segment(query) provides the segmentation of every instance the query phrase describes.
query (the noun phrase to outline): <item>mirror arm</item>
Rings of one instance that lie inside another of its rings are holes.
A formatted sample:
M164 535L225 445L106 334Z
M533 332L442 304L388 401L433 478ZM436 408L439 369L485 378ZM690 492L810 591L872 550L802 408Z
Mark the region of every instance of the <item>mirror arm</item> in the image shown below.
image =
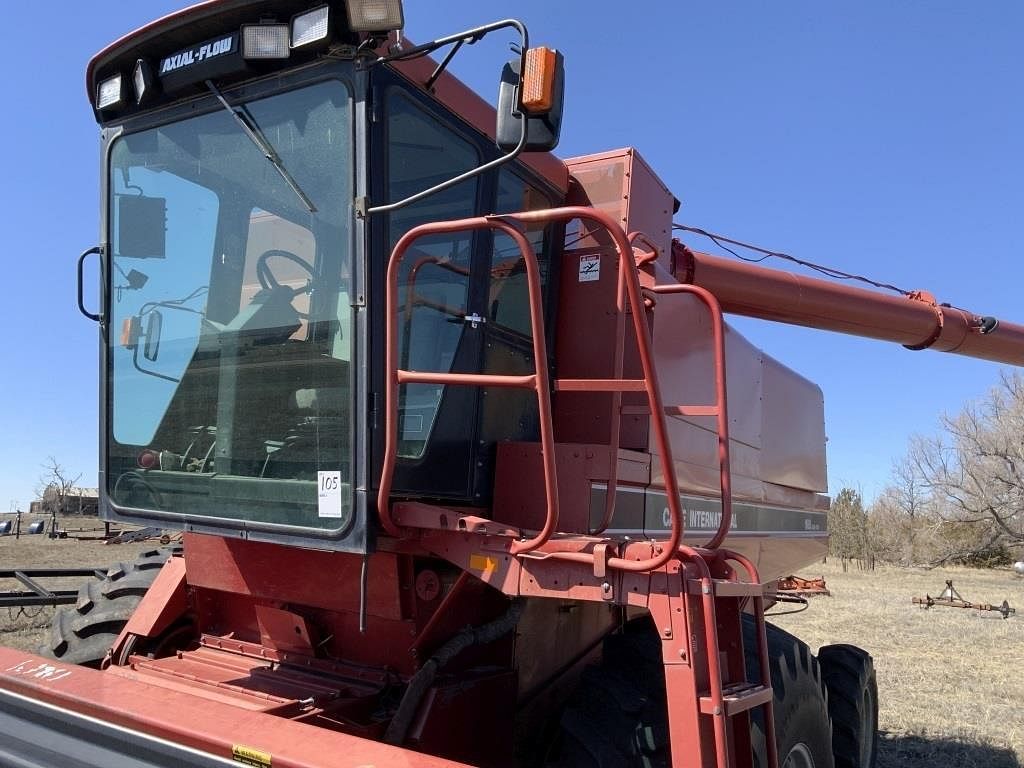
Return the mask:
M460 40L451 47L442 60L424 83L424 88L430 92L437 80L446 69L451 61L461 48L466 40Z
M406 60L426 55L444 46L457 43L467 43L474 44L491 32L506 28L514 28L520 33L523 51L528 48L528 33L524 24L517 19L505 19L448 36L401 51L364 62L357 62L357 68L365 69L388 62Z
M173 377L145 368L140 365L138 357L141 344L137 344L133 350L133 364L136 370L144 374L175 383L180 383L181 379Z
M449 44L456 45L434 73L439 76L458 48L465 42L475 43L489 33L503 28L514 28L520 33L522 56L529 48L528 30L523 23L514 19L507 19L433 41L396 54L376 59L363 65L365 69L386 62L418 57ZM472 169L434 186L396 202L367 208L363 211L357 208L357 216L363 218L376 213L386 213L405 207L429 196L448 189L500 166L518 157L525 149L528 139L528 120L522 119L519 142L512 151L478 167Z

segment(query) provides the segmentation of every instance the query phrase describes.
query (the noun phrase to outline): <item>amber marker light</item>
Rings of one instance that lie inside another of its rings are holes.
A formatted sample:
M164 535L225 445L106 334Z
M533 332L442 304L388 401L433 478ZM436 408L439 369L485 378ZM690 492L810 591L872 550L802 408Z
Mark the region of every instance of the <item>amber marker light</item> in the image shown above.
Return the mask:
M529 114L542 114L550 111L554 103L554 94L557 66L557 51L545 47L529 48L525 56L525 68L522 80L522 109Z
M137 316L132 316L124 319L122 325L120 341L123 348L133 349L137 345L140 333L140 324Z

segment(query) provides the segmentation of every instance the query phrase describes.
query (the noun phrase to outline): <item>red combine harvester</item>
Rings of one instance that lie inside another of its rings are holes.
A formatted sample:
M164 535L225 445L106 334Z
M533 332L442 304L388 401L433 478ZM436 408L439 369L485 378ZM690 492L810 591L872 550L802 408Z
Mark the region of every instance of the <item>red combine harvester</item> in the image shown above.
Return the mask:
M99 324L101 340L101 508L107 521L185 530L183 545L116 566L58 614L41 657L0 648L0 764L23 766L476 766L867 767L875 760L877 704L871 657L850 645L811 650L763 619L774 580L820 558L826 550L825 441L821 391L722 323L726 311L1013 363L1024 364L1024 328L941 305L926 294L891 297L694 253L672 239L674 196L632 148L563 161L548 153L558 142L563 82L561 55L529 44L523 25L505 20L419 46L398 42L403 19L399 0L212 0L154 22L104 49L88 66L87 87L103 137L102 243L79 260L79 307ZM503 68L496 111L445 71L460 47L501 29L518 35L521 53ZM82 264L92 253L102 266L102 304L91 313L82 299Z

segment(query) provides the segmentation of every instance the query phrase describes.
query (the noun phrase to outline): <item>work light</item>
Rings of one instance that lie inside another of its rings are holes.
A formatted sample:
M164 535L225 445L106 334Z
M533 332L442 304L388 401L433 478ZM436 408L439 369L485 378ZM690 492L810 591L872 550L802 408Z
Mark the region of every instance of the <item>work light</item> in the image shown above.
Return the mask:
M243 25L242 30L242 54L245 59L285 59L289 57L289 27L285 24L259 24L257 25Z
M123 100L123 89L122 76L118 74L101 82L98 87L97 102L97 108L102 110L110 108L121 104Z
M329 7L325 5L310 11L294 16L291 22L291 48L297 48L327 39L329 31Z
M352 31L359 32L384 32L403 29L404 19L401 0L351 0L346 4L349 26Z

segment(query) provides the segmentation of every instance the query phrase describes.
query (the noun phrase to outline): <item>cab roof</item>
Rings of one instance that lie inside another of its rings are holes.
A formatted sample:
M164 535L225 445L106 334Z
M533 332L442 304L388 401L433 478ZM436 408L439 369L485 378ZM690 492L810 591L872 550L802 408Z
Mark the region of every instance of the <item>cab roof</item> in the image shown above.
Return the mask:
M270 16L285 22L297 13L324 5L324 0L206 0L155 20L113 42L91 58L86 71L87 94L99 123L106 120L96 108L97 85L105 79L119 73L128 75L139 58L155 60L172 54L200 41ZM446 70L429 92L422 86L436 66L434 59L423 57L389 65L414 85L493 140L496 114L492 106ZM520 158L563 194L568 190L568 171L564 163L550 153L524 153ZM341 8L344 4L335 0L329 0L331 7Z

